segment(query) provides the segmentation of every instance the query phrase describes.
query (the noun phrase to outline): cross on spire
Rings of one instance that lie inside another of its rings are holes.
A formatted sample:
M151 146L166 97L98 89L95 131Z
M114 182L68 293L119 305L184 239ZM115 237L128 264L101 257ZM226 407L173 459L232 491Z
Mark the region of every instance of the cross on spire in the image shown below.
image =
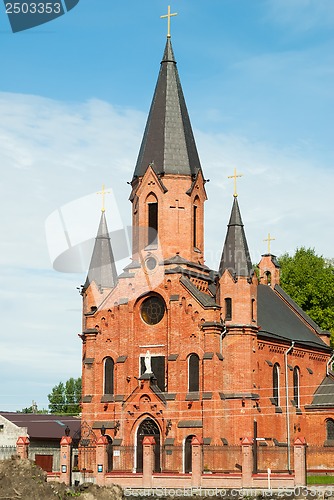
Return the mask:
M233 196L236 198L238 196L237 191L237 186L236 181L238 177L242 177L244 175L242 174L237 174L236 168L234 168L234 174L232 176L228 176L228 178L233 178L234 180L234 192Z
M276 238L271 238L270 232L269 234L268 232L268 237L262 241L268 242L268 254L272 253L271 252L270 249L271 251L270 245L271 241L274 241L275 239Z
M99 192L97 192L97 194L102 195L102 206L101 211L104 212L105 212L105 195L111 193L111 191L107 191L105 190L105 186L103 183L102 188L103 189Z
M167 18L168 22L167 38L169 38L171 37L170 30L170 20L172 16L175 16L179 14L175 13L171 13L170 8L170 6L168 6L168 13L165 15L160 16L160 18Z

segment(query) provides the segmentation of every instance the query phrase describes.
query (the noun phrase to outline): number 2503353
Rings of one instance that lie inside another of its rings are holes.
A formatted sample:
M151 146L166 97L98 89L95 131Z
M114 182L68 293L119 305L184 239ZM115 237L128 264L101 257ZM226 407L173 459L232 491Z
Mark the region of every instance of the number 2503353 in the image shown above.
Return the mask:
M16 2L7 2L6 5L6 13L9 14L53 14L51 13L57 14L61 13L61 4L59 3L44 2L32 3L22 2L24 3Z

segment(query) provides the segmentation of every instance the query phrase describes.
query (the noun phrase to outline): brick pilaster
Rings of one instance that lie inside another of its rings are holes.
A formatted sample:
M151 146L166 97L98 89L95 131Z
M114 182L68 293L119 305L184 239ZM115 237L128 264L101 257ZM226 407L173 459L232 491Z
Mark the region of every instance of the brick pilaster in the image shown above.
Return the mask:
M191 480L192 487L201 487L202 465L202 438L194 436L191 443L192 449L192 482Z
M297 438L294 442L294 459L295 481L295 486L306 486L306 442L305 438Z
M62 436L60 443L60 481L66 483L64 484L71 485L71 450L72 438L69 436Z
M105 483L105 476L107 469L107 452L108 440L106 436L100 436L96 443L96 468L97 466L96 475L96 484L103 486Z
M152 487L152 479L154 459L154 452L155 440L153 436L145 436L143 440L143 482L142 486L145 488L149 488Z
M253 439L247 437L242 440L241 446L242 444L242 487L251 487L252 485L253 458L252 445L253 447Z
M29 446L30 442L28 436L18 437L16 444L16 451L18 456L22 459L27 459L28 457Z

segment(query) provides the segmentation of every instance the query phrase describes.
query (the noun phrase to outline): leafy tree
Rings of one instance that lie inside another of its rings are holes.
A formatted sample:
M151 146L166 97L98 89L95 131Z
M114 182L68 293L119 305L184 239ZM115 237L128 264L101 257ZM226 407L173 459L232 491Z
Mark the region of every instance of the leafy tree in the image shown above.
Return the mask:
M53 387L51 392L48 396L49 402L49 409L51 413L58 414L64 413L67 414L78 414L80 411L81 389L81 377L77 378L78 379L71 378L66 381L65 384L62 382Z
M329 260L315 254L315 250L302 247L296 250L295 255L291 256L287 253L282 255L278 260L281 267L281 286L302 309L324 330L329 330L332 334L332 343L334 339L334 267L333 260Z

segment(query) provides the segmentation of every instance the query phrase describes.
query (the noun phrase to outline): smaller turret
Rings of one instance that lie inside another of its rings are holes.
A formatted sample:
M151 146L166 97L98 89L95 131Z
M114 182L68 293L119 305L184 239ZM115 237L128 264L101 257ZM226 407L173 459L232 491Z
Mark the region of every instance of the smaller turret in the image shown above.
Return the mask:
M82 290L82 293L85 298L86 305L85 310L98 307L107 293L117 285L117 273L112 249L104 210L102 210L100 222L95 242L88 273L85 283Z
M254 275L249 251L236 193L234 199L223 250L219 268L219 297L223 318L227 324L252 325L256 323L257 319L256 295L257 280Z
M275 286L280 284L280 267L277 260L276 256L270 253L266 253L261 256L261 260L258 266L259 268L259 279L261 284L265 284L271 286L273 289Z

